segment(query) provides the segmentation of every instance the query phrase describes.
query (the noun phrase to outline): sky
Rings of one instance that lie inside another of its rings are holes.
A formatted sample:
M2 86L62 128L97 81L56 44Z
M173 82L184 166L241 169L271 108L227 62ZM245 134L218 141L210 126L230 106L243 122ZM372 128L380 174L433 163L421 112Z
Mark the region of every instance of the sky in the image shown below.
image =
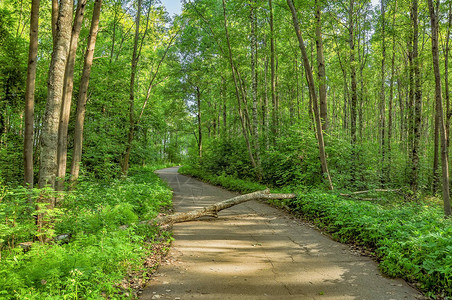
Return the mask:
M180 14L181 12L181 4L180 0L161 0L162 3L166 8L170 16L172 16L175 14Z
M371 0L372 5L375 6L377 5L380 6L381 1L379 0Z
M165 5L166 8L170 16L172 16L175 14L180 14L181 12L181 0L161 0L162 4ZM380 0L371 0L373 6L379 5L380 4Z
M170 16L172 16L175 14L180 14L181 12L181 0L161 0L162 3L166 8ZM380 0L371 0L371 2L373 6L380 5Z

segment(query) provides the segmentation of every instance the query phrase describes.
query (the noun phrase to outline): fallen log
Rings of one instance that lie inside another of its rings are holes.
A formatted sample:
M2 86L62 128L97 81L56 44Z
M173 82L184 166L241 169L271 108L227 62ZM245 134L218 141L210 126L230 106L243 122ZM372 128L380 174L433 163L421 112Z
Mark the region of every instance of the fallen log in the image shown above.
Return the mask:
M231 207L251 200L264 199L291 199L297 196L294 194L270 194L269 188L263 191L259 191L231 198L227 200L213 204L209 206L191 211L182 213L176 213L171 215L161 216L149 221L143 221L150 225L156 224L159 225L169 225L177 223L192 221L204 216L212 216L216 217L218 212Z
M401 189L371 189L373 190L368 190L353 192L348 194L342 193L340 193L340 196L347 197L353 197L356 195L368 193L377 192L394 192L398 193L401 192Z

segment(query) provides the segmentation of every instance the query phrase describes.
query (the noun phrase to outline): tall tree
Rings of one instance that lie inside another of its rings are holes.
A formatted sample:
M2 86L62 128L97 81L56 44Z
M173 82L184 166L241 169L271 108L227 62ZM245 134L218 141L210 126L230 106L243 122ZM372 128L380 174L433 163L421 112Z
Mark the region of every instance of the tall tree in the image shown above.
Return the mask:
M57 25L55 46L52 53L52 57L49 72L47 100L41 135L41 148L40 167L39 186L42 187L49 185L54 189L57 170L57 157L58 131L61 109L63 89L64 76L68 53L71 35L71 27L73 4L73 0L61 0L59 10Z
M82 154L83 136L84 124L89 81L94 56L94 52L99 26L100 13L101 13L102 0L95 0L88 42L84 59L84 64L80 84L77 103L77 107L74 134L74 142L72 159L71 170L71 182L73 183L78 179Z
M258 112L257 108L258 104L258 92L257 63L257 42L256 31L257 27L256 8L256 0L251 0L250 3L250 47L251 53L250 58L252 85L252 129L254 149L257 170L256 171L258 179L261 179L262 176L260 168L260 153L258 119Z
M446 106L446 116L445 114L446 122L447 144L449 148L450 136L450 119L452 115L451 112L450 103L449 80L449 64L450 42L450 38L452 23L452 1L449 1L448 14L448 18L446 35L446 39L444 53L445 58L444 63L445 68L444 71L444 78Z
M67 157L68 129L71 106L72 99L74 71L77 47L85 10L87 0L79 0L78 3L72 29L71 40L64 78L63 95L59 127L58 132L58 149L57 156L58 164L57 175L56 190L61 191L64 189L64 178L66 173Z
M139 58L138 49L140 26L141 8L142 0L137 0L137 13L135 23L135 33L133 51L131 63L131 71L129 93L129 129L127 143L125 152L123 156L122 167L122 172L125 176L127 174L129 167L129 162L132 145L134 134L134 129L135 125L134 114L135 90L135 79L137 74L138 56Z
M269 20L270 32L270 62L271 74L270 81L271 87L272 109L272 126L273 142L276 137L278 132L278 108L276 94L276 77L275 54L275 36L274 27L273 8L272 1L274 0L269 0L269 12L270 16Z
M33 164L33 155L34 115L34 102L37 64L38 43L39 13L40 0L32 0L30 22L30 35L29 50L25 100L25 118L24 141L24 181L28 188L33 188L34 181Z
M387 179L390 179L391 169L391 143L393 128L393 110L394 88L395 67L396 45L395 20L396 20L395 16L396 16L398 2L395 0L394 4L394 8L392 24L393 37L392 40L392 50L391 67L390 90L389 102L388 113L388 133L387 150L388 148L387 155L387 161L388 161L386 169L386 173L385 175ZM399 108L402 110L402 107Z
M310 65L309 58L307 54L298 21L297 13L292 0L287 0L287 3L291 11L292 15L293 25L298 39L299 45L302 55L305 70L308 84L309 92L310 96L312 100L312 105L314 112L315 121L317 137L319 149L320 158L322 169L323 175L326 177L329 189L333 191L333 186L329 172L328 167L324 143L323 134L319 110L318 108L316 91L315 86L314 79Z
M348 29L349 37L348 35L349 49L350 77L351 81L351 87L350 120L350 124L351 142L354 146L356 143L356 133L357 125L356 127L357 119L357 86L356 73L355 50L355 45L354 12L354 8L355 0L350 0L349 4L348 13Z
M418 12L418 0L413 0L412 2L410 15L413 28L412 31L412 37L411 68L410 68L413 75L411 86L414 104L414 113L412 116L412 132L409 133L412 135L411 156L411 182L410 182L412 191L416 194L418 188L419 164L419 147L421 131L421 114L422 102L421 79L419 63L419 40L418 33L419 35Z
M226 38L228 49L228 59L234 83L235 88L235 92L238 103L238 111L242 127L242 132L244 136L248 152L252 166L257 171L257 166L251 146L249 135L248 133L246 117L242 110L241 105L243 95L244 95L243 91L240 87L240 83L239 81L237 69L234 64L231 45L229 35L227 23L226 5L225 0L222 0L224 25Z
M444 119L442 100L442 94L439 62L438 31L438 20L440 1L436 1L435 6L432 0L428 0L428 4L430 15L432 38L432 52L433 66L435 78L435 88L436 110L436 114L438 115L439 119L441 135L441 154L442 176L442 192L444 204L444 210L446 217L450 217L452 212L451 211L449 188L449 172L448 159L447 136Z
M322 127L324 131L327 131L328 126L327 109L328 106L327 103L326 80L324 54L322 34L321 27L322 26L320 1L316 0L316 30L315 28L316 36L316 47L317 53L318 75L319 89L320 111L320 115L322 123Z
M385 70L386 54L385 31L385 9L384 0L381 0L381 29L382 51L381 68L380 99L380 137L381 157L382 179L382 184L386 181L385 175L386 165L386 157L385 134L386 126L385 122L386 114L385 84Z

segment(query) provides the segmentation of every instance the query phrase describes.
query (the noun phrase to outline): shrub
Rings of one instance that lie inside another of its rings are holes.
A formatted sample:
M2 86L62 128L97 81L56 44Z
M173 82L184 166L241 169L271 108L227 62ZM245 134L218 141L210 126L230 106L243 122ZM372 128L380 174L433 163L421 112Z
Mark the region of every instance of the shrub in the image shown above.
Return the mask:
M121 289L119 284L126 274L143 269L144 256L149 255L150 245L145 241L151 241L159 235L159 229L141 225L132 225L139 220L154 218L161 210L171 206L171 191L153 172L155 168L147 167L131 170L129 178L110 182L95 183L90 181L81 182L75 192L66 195L59 210L64 211L53 229L56 234L72 234L70 243L57 242L44 244L34 243L30 251L24 253L20 247L15 247L17 243L31 240L37 231L32 216L34 208L28 204L28 191L24 189L10 190L0 203L0 238L7 247L3 248L0 264L0 299L76 299L80 297L92 299L102 299L106 297L127 297L118 293ZM119 225L129 224L127 229L119 229Z

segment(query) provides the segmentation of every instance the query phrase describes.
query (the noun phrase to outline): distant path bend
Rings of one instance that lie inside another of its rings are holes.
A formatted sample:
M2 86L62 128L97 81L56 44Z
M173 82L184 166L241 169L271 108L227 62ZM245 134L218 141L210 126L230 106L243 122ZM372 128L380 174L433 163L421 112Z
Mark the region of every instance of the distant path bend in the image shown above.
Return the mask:
M310 299L346 300L357 299L379 300L422 299L421 294L409 286L402 280L385 278L381 275L375 262L354 252L347 246L333 241L309 225L294 219L284 212L257 201L250 201L219 212L219 219L207 219L186 223L175 224L173 230L175 240L167 258L143 292L141 299ZM238 195L177 173L177 168L169 168L157 171L158 175L169 183L174 192L173 203L177 212L195 209Z

